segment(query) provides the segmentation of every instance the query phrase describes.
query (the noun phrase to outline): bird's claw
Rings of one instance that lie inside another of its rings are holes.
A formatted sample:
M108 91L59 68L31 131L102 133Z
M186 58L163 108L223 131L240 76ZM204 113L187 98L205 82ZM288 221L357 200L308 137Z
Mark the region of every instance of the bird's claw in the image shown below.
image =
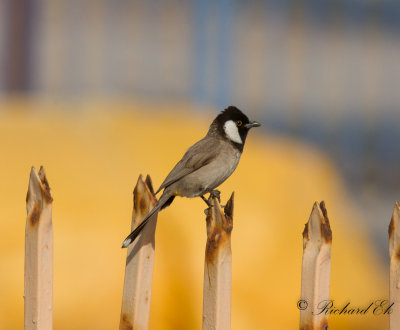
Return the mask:
M221 202L220 197L221 194L219 190L212 190L210 193L210 195L208 201L211 205L211 201L213 197L216 197L217 198L219 203Z
M215 197L218 199L218 200L220 204L220 191L216 190L214 190L210 192L210 195L208 199L207 200L204 196L200 196L205 203L206 203L208 207L207 209L204 210L205 215L208 215L208 208L209 208L212 207L212 198ZM226 207L223 205L219 205L223 208Z
M200 196L202 200L206 203L208 207L211 207L212 206L209 200L208 200L203 196L202 195Z

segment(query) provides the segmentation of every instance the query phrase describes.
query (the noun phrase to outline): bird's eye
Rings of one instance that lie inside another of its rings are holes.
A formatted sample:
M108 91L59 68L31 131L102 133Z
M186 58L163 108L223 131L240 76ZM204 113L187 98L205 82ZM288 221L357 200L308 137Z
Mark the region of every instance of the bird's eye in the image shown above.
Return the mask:
M242 121L238 120L236 123L238 127L242 126Z

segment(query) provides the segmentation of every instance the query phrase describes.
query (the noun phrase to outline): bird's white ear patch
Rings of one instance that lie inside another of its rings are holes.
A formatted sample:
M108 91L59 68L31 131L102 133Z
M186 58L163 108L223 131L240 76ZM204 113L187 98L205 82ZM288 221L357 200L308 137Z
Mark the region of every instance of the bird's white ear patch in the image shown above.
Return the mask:
M231 120L227 120L229 121L226 121L223 127L226 134L228 138L232 141L236 143L242 144L243 143L238 130L238 127L237 127L235 122Z

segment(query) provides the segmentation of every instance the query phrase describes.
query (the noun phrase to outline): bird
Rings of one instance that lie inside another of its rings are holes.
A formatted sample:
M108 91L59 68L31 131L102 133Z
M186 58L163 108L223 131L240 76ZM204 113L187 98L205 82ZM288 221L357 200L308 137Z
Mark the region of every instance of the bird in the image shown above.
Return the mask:
M125 248L135 241L152 216L157 212L162 210L171 204L176 196L192 198L197 197L201 197L209 207L211 203L203 196L209 192L211 196L215 196L219 198L219 191L215 189L227 179L235 170L239 162L249 130L252 128L262 126L258 121L250 121L246 115L235 106L229 106L217 115L211 124L205 137L190 147L168 175L156 192L157 195L163 189L162 194L154 206L138 226L127 236L121 247Z

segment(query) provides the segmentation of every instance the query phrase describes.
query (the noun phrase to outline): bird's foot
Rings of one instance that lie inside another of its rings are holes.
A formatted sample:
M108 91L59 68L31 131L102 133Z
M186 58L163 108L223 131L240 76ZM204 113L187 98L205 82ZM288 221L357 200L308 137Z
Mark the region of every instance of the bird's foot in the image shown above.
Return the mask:
M207 199L202 195L200 196L205 203L206 203L208 207L206 210L205 208L204 212L207 216L208 212L208 208L209 208L212 207L212 198L215 197L218 199L218 200L220 204L220 191L216 190L214 190L210 192L210 195L208 199ZM223 208L226 207L223 205L219 205Z
M211 207L211 202L210 204L209 200L207 200L203 195L199 196L201 197L203 201L207 204L208 207Z
M210 195L208 201L211 205L211 200L214 196L215 197L217 198L219 203L220 203L221 199L220 201L220 196L221 194L219 190L212 190L210 193Z
M205 215L208 215L208 211L211 206L212 206L208 200L202 195L199 197L201 197L203 201L207 204L208 208L204 210Z

